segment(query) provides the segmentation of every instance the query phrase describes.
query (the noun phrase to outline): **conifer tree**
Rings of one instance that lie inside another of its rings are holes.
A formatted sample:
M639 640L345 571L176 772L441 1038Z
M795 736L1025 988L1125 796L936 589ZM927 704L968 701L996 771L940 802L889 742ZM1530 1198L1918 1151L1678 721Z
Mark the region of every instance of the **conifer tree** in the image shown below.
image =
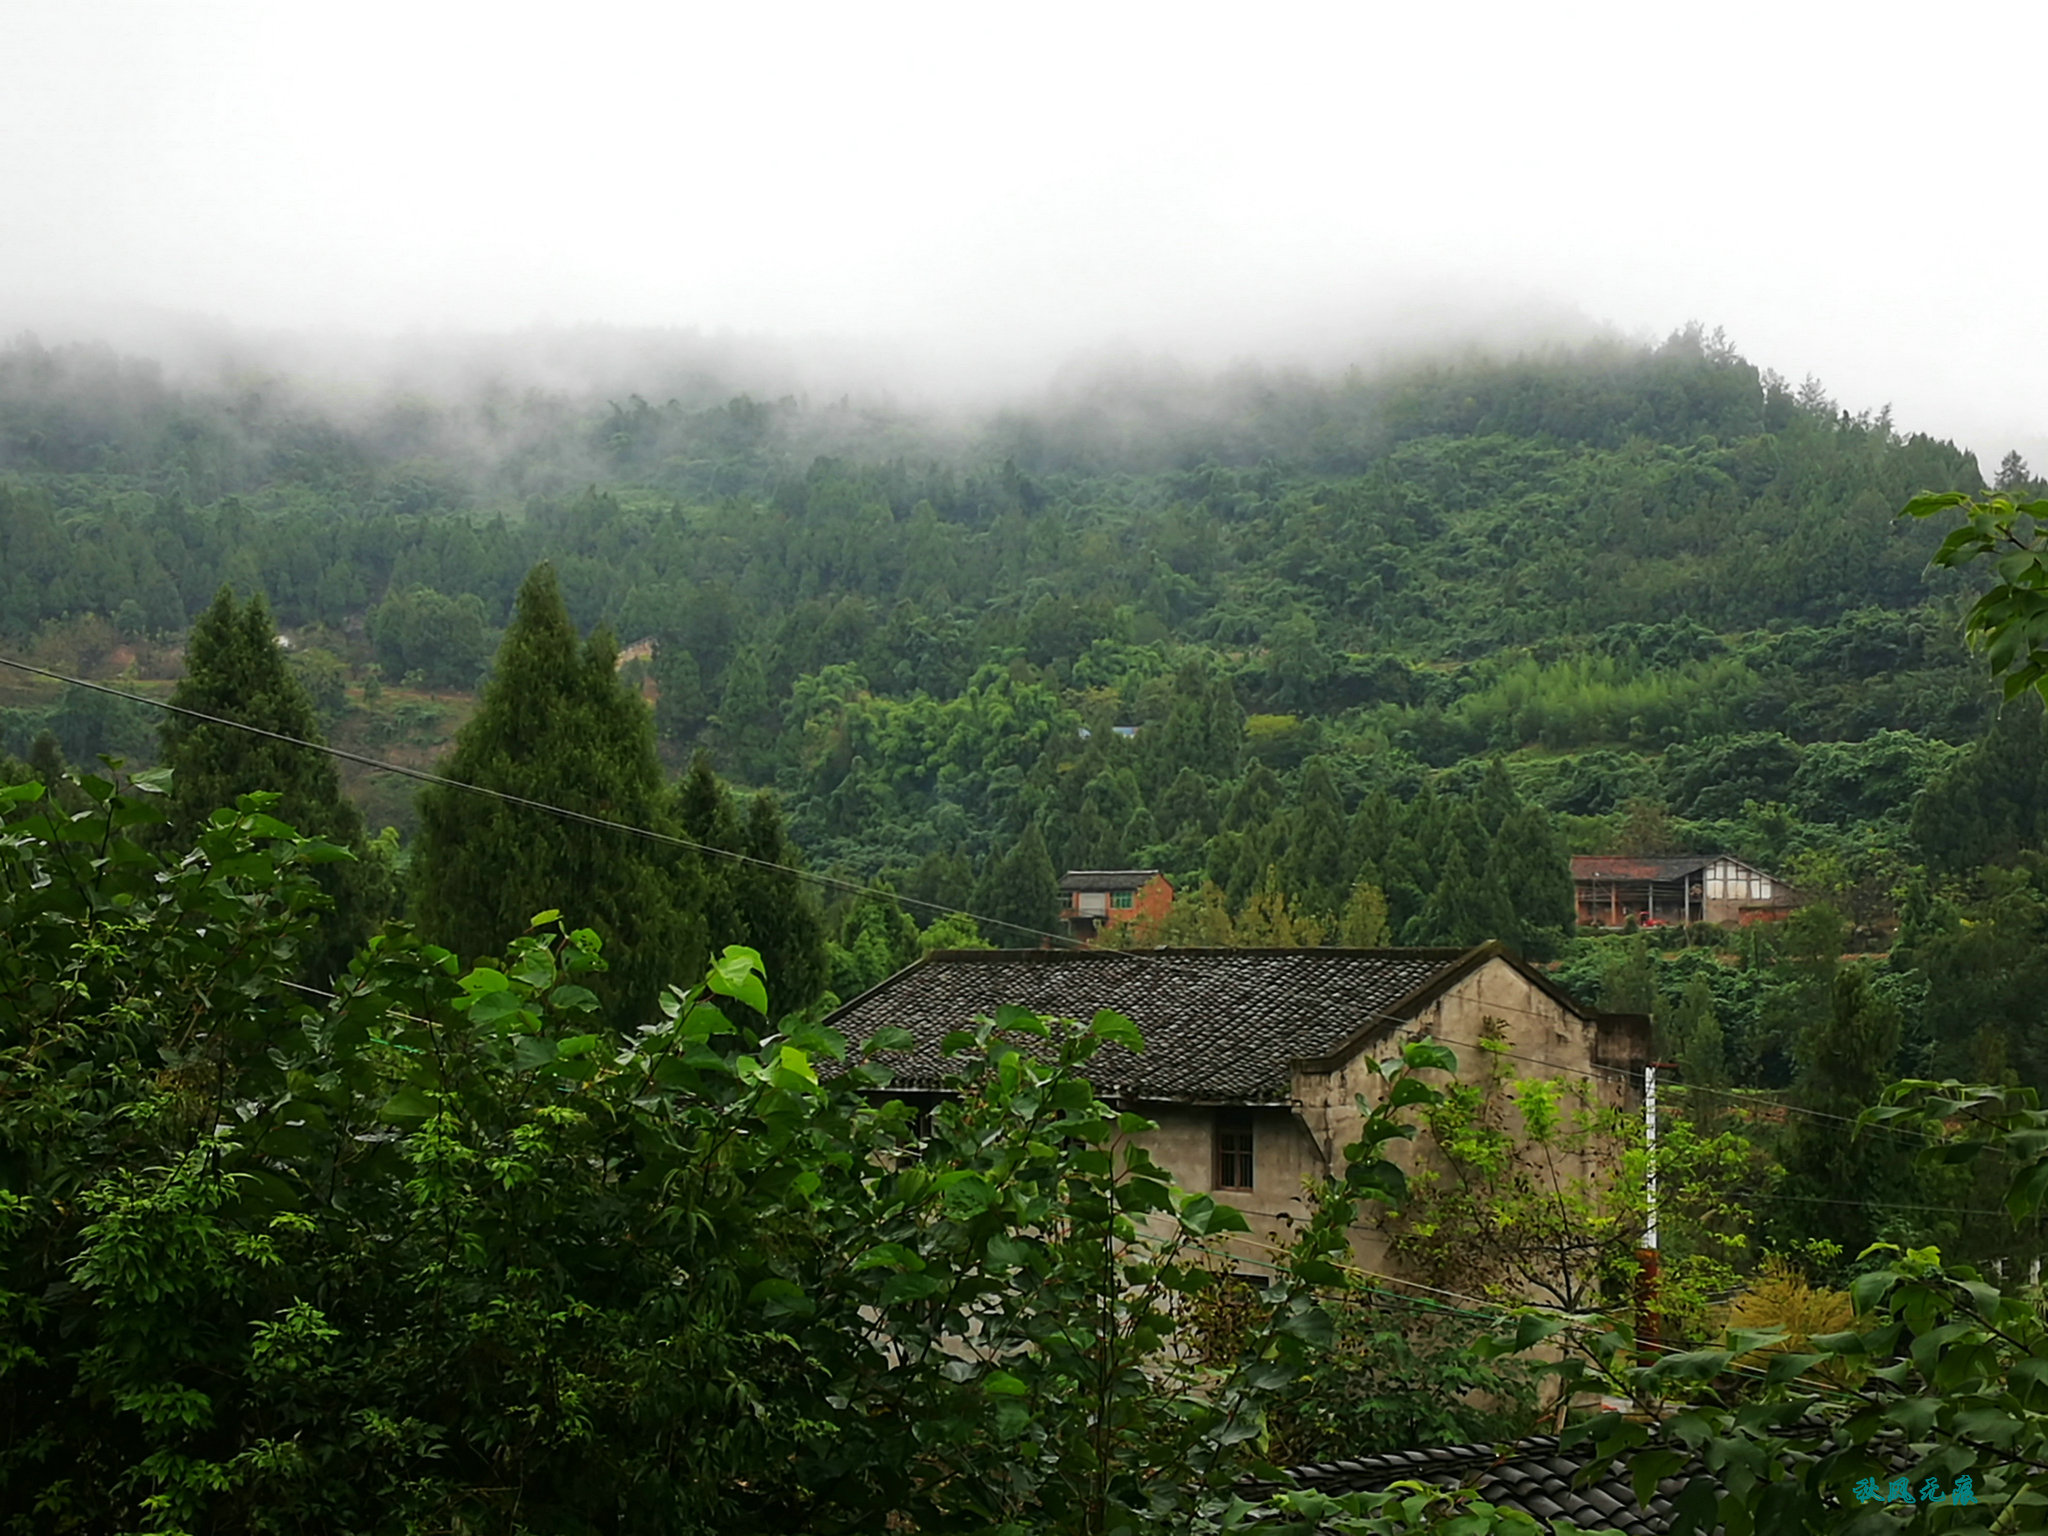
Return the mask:
M1797 1103L1816 1113L1796 1117L1783 1159L1795 1187L1819 1197L1807 1215L1812 1231L1841 1243L1853 1254L1876 1237L1870 1208L1886 1197L1896 1199L1907 1179L1908 1154L1895 1136L1847 1136L1845 1124L1881 1098L1902 1036L1898 1010L1870 986L1868 974L1861 966L1842 966L1832 976L1826 1013L1812 1021L1800 1043L1801 1072L1794 1091Z
M1523 803L1507 773L1502 759L1497 756L1490 760L1472 799L1482 826L1489 837L1497 836L1510 816L1522 807Z
M396 890L388 862L370 854L361 814L342 792L333 759L314 748L323 743L312 702L288 666L266 603L260 594L239 606L231 589L224 586L190 631L185 674L170 698L174 705L313 744L301 746L188 715L166 714L160 729L163 764L173 770L169 822L157 831L163 847L185 846L214 813L248 792L269 791L281 796L269 813L302 833L347 848L354 858L319 866L319 884L335 905L320 925L318 945L302 957L302 975L323 984L340 972L396 903Z
M1513 932L1515 917L1497 883L1475 866L1461 839L1453 836L1445 838L1441 879L1420 912L1411 921L1404 936L1409 944L1472 946Z
M1673 1056L1682 1069L1685 1085L1705 1089L1725 1089L1729 1084L1723 1034L1713 1002L1712 992L1705 977L1696 975L1687 983L1675 1007L1659 1011L1663 1050Z
M680 643L664 639L657 644L653 659L653 673L657 686L656 723L660 735L669 740L686 743L696 738L706 724L708 713L699 664L690 650Z
M1298 911L1328 915L1336 913L1346 898L1347 879L1346 854L1347 830L1340 797L1325 759L1318 757L1306 764L1296 795L1288 832L1288 852L1284 868L1285 880Z
M878 889L858 896L845 913L838 940L828 946L831 989L842 1001L858 995L916 961L920 953L919 932L914 922L906 915L890 893Z
M1387 903L1384 894L1369 880L1361 879L1353 888L1341 917L1338 932L1338 942L1346 948L1379 948L1388 944L1390 934Z
M929 909L933 906L958 909L970 906L975 884L972 862L960 849L930 851L900 882L901 894L915 905L915 913L929 925L933 916Z
M2039 698L2029 692L2006 703L1983 736L1916 799L1911 812L1911 837L1933 867L1946 873L2015 863L2024 850L2048 844L2048 714Z
M568 922L597 931L609 969L595 984L622 1028L650 1016L662 985L698 976L706 959L705 880L697 857L682 848L450 786L431 786L422 792L416 858L418 919L426 935L469 960L498 953L543 910L560 910ZM527 576L479 707L438 769L444 777L632 827L665 833L673 830L648 709L616 676L616 646L602 629L584 644L571 622L552 567L542 564Z
M774 797L766 790L752 797L743 813L728 787L717 778L708 755L700 750L675 792L676 817L684 835L694 841L744 858L707 858L704 868L704 914L709 945L715 954L728 944L741 944L759 951L773 988L771 998L777 1016L802 1011L818 998L824 990L827 964L823 920L810 887L795 872L799 854L789 841Z
M822 994L825 982L824 927L815 891L793 871L801 866L801 855L789 836L775 795L766 789L754 795L747 808L741 850L756 862L743 866L738 895L740 941L761 953L780 1013L805 1009Z
M743 781L761 783L774 774L774 751L780 728L766 671L758 646L743 646L734 656L723 678L719 710L713 721L730 767Z
M38 732L31 745L29 756L23 768L23 777L43 784L54 802L66 810L75 813L91 803L90 798L74 779L67 777L68 771L61 745L52 731L45 729Z
M1236 919L1234 941L1240 947L1306 948L1320 945L1327 930L1318 914L1298 910L1282 887L1278 866L1267 864L1256 887Z
M1153 807L1154 820L1166 837L1179 844L1190 840L1197 845L1216 830L1215 810L1208 782L1193 770L1184 767L1179 770L1162 796Z
M1386 860L1397 830L1397 813L1390 797L1383 788L1373 791L1352 815L1346 829L1346 862L1355 872L1369 866L1376 869Z
M1486 867L1489 878L1498 886L1514 919L1512 928L1499 935L1527 958L1548 959L1560 954L1575 930L1577 913L1569 859L1558 842L1550 817L1538 806L1521 805L1507 814L1490 846Z
M994 945L1006 947L1033 947L1042 942L1040 935L1053 929L1059 913L1059 885L1042 833L1034 821L1006 853L991 856L988 865L973 894L972 907L981 919L984 936Z
M1282 803L1283 787L1278 777L1270 767L1262 762L1256 764L1244 775L1231 799L1224 817L1223 826L1227 830L1244 832L1265 825Z

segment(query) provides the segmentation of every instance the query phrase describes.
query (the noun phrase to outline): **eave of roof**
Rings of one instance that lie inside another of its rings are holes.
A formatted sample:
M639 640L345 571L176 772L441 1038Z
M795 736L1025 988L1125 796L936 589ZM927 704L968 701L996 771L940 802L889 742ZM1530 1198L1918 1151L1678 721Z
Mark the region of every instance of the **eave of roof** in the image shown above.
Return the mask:
M1104 1093L1167 1104L1276 1104L1285 1102L1295 1072L1331 1070L1408 1020L1493 959L1506 963L1572 1017L1597 1020L1550 979L1494 942L1469 949L1297 950L1246 949L939 951L846 1003L826 1021L857 1040L891 1025L910 1028L918 1044L895 1060L903 1087L932 1086L947 1074L936 1044L946 1034L1008 1001L1049 1015L1090 1017L1102 1007L1128 1014L1147 1036L1148 1050L1139 1057L1109 1046L1094 1061L1091 1075Z
M1697 1461L1658 1482L1647 1505L1637 1502L1626 1463L1617 1459L1604 1462L1586 1450L1565 1451L1554 1436L1538 1436L1505 1445L1467 1445L1396 1452L1291 1469L1298 1486L1333 1494L1381 1490L1398 1481L1414 1480L1444 1486L1471 1485L1485 1501L1531 1515L1545 1528L1564 1518L1587 1530L1612 1531L1631 1536L1662 1536L1674 1525L1676 1499L1692 1476L1704 1470Z
M1646 857L1611 855L1575 855L1570 859L1573 879L1674 881L1686 878L1702 870L1714 860L1713 856L1691 855L1672 857Z
M1163 878L1162 871L1155 869L1139 870L1070 870L1060 878L1059 887L1060 891L1107 891L1140 889L1155 879Z

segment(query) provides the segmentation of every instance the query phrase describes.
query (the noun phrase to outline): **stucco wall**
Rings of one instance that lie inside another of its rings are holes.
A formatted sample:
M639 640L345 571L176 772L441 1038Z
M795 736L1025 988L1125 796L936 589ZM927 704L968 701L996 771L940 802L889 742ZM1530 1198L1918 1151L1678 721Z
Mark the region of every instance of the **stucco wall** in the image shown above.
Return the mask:
M1323 1175L1324 1157L1292 1108L1257 1108L1252 1111L1254 1143L1254 1179L1251 1191L1214 1189L1216 1107L1147 1103L1135 1107L1159 1126L1138 1138L1182 1189L1214 1193L1217 1200L1232 1204L1244 1214L1251 1229L1248 1239L1231 1245L1247 1274L1259 1274L1262 1261L1272 1260L1272 1245L1287 1246L1297 1223L1307 1215L1301 1195L1309 1180Z
M1519 1077L1565 1074L1609 1104L1622 1102L1633 1093L1624 1076L1596 1070L1597 1025L1567 1009L1505 962L1491 959L1403 1026L1381 1022L1365 1040L1361 1052L1325 1071L1298 1071L1293 1108L1255 1110L1255 1188L1249 1193L1213 1190L1215 1110L1208 1107L1148 1104L1140 1107L1159 1127L1141 1138L1183 1188L1213 1192L1245 1213L1254 1241L1239 1247L1247 1258L1265 1253L1260 1243L1286 1243L1305 1208L1299 1198L1306 1180L1340 1170L1343 1147L1356 1140L1363 1126L1358 1096L1378 1097L1383 1085L1358 1064L1363 1057L1390 1059L1408 1041L1428 1037L1457 1053L1461 1080L1495 1074L1495 1063L1479 1042L1489 1034L1513 1055L1506 1065ZM1386 1239L1376 1228L1363 1226L1353 1232L1354 1261L1367 1271L1393 1272ZM1387 1148L1391 1159L1413 1174L1419 1144L1398 1140Z

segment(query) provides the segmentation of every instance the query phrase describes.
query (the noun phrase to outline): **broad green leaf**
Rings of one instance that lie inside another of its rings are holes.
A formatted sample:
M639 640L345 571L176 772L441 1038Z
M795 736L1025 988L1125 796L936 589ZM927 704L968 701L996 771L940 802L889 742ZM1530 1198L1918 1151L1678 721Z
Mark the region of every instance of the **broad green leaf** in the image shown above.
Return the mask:
M513 1036L512 1063L514 1069L520 1071L530 1071L550 1063L555 1059L557 1047L554 1041L546 1036L521 1034Z
M523 1012L525 1007L524 1001L519 994L509 991L491 991L476 997L469 1011L470 1020L479 1025L490 1025L500 1023Z
M881 1244L860 1256L852 1266L856 1272L883 1267L896 1267L910 1271L921 1271L926 1267L925 1260L915 1252L901 1244L891 1242Z
M943 1287L939 1279L926 1273L914 1272L901 1272L890 1275L884 1282L879 1293L879 1304L886 1306L905 1300L922 1300L937 1294Z
M807 1315L815 1311L815 1306L797 1284L785 1278L771 1277L758 1282L750 1289L747 1299L749 1304L761 1306L768 1316Z
M1923 493L1911 499L1898 515L1902 517L1924 518L1956 506L1968 504L1971 498L1964 493L1956 491Z
M389 1120L423 1119L435 1114L437 1106L419 1088L408 1085L401 1088L386 1100L381 1111L382 1117Z
M1136 1054L1145 1050L1142 1036L1136 1025L1124 1015L1110 1010L1101 1010L1096 1013L1090 1025L1091 1032L1105 1042L1119 1045Z
M1766 1381L1770 1383L1780 1383L1797 1378L1815 1365L1828 1358L1825 1354L1784 1352L1772 1356L1767 1370Z
M994 1186L978 1174L957 1172L942 1176L938 1182L949 1214L961 1219L977 1216L995 1205L1000 1197Z
M1009 1033L1020 1033L1047 1038L1051 1032L1047 1022L1031 1010L1012 1004L1003 1004L997 1008L994 1018L995 1025L999 1030Z
M715 992L739 1001L765 1017L769 1010L768 995L761 974L761 961L758 952L740 945L728 945L723 953L713 964L706 983Z
M1402 1057L1404 1064L1413 1070L1438 1070L1455 1074L1458 1065L1456 1054L1449 1048L1435 1042L1425 1040L1412 1042L1403 1048Z

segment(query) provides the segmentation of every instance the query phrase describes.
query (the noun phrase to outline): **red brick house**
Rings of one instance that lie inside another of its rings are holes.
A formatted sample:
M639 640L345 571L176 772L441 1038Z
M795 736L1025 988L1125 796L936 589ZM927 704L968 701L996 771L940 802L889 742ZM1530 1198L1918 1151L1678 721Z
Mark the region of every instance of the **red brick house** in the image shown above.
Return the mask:
M1077 939L1091 939L1105 931L1140 918L1163 919L1171 908L1175 890L1159 870L1148 870L1117 870L1069 871L1061 878L1062 918L1068 932Z

